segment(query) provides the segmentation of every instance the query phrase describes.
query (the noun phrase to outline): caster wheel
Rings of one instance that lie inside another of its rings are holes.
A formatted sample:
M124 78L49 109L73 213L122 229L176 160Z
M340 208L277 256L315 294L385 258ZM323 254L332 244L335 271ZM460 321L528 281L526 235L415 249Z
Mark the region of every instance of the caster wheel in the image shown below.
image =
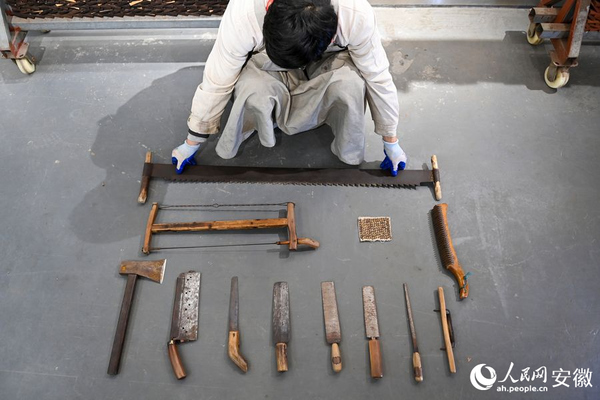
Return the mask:
M535 46L540 44L545 40L539 37L536 29L538 24L532 23L531 23L527 31L527 39L528 43Z
M34 73L36 68L33 59L28 56L26 56L20 59L16 59L15 62L22 73L28 75Z
M569 79L570 75L568 69L564 68L557 67L551 64L545 71L544 76L546 84L551 88L558 89L564 87L567 83Z

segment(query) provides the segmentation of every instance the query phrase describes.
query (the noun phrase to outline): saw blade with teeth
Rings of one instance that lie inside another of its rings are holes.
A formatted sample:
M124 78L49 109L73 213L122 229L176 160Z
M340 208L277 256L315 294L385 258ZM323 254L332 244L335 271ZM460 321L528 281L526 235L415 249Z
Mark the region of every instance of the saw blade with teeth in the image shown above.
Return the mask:
M329 168L325 169L295 168L234 167L230 166L187 166L183 174L176 174L174 166L167 164L158 164L152 163L149 176L176 182L229 183L250 184L271 184L321 186L370 187L403 188L414 188L425 185L434 185L434 175L432 170L406 170L398 171L397 177L390 176L388 172L376 169Z

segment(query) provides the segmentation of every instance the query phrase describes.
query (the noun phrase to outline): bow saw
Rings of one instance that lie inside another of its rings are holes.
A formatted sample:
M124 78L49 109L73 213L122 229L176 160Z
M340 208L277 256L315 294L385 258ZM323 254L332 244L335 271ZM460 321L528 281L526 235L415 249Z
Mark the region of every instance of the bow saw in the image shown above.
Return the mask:
M228 220L186 222L179 222L155 223L159 209L187 209L203 207L222 207L218 204L206 205L190 205L160 206L155 201L151 208L146 227L142 252L147 255L154 251L173 249L182 249L228 247L267 245L285 245L292 251L297 251L301 245L316 250L320 245L319 241L309 238L299 238L296 233L295 204L291 202L274 204L236 204L222 205L227 207L242 206L285 206L287 213L286 217L263 219ZM279 229L287 227L288 235L288 240L265 243L252 243L230 244L163 247L151 247L153 235L168 232L188 232L221 231L267 229Z

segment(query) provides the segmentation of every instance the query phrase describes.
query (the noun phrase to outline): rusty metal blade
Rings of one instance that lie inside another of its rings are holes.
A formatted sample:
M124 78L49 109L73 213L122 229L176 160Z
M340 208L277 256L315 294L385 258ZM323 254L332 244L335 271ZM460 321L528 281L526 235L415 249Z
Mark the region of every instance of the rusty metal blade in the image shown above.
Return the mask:
M418 352L418 348L416 332L412 311L408 290L407 284L405 282L403 285L406 305L410 328L413 347L414 352Z
M239 313L239 306L238 283L238 276L231 278L230 302L229 305L229 331L238 331Z
M433 185L433 172L429 170L407 170L399 171L397 177L392 177L387 173L379 169L363 169L341 168L320 169L300 168L272 168L250 167L216 166L187 166L183 174L176 174L174 166L167 164L149 164L150 176L173 181L214 183L258 183L281 184L347 186L380 187L415 187L421 185Z
M379 330L375 297L374 290L373 286L363 286L362 290L363 294L363 303L364 315L366 338L380 338Z
M289 343L291 336L290 317L289 294L289 290L287 282L278 282L274 284L273 293L273 317L272 321L273 335L273 340L275 344L280 343Z
M190 271L185 273L181 273L177 278L175 299L171 327L171 339L181 342L196 340L198 335L199 307L199 301L201 277L201 273Z
M341 343L341 331L338 312L336 296L334 282L321 282L322 298L324 317L326 336L327 343L331 344L333 343Z

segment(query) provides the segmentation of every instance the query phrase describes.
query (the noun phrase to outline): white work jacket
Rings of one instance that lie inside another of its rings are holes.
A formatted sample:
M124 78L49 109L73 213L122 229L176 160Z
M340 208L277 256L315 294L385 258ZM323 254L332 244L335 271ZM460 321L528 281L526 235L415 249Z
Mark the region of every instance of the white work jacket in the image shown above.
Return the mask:
M202 82L198 87L194 96L188 126L191 131L203 134L213 134L219 131L220 118L230 98L237 80L249 54L264 49L262 27L267 0L230 0L221 22L215 44L206 62ZM347 48L355 65L359 70L366 84L367 99L375 125L375 132L383 136L396 136L399 109L397 91L389 71L389 61L383 48L376 24L375 14L367 0L332 0L332 4L338 17L338 28L331 47Z

